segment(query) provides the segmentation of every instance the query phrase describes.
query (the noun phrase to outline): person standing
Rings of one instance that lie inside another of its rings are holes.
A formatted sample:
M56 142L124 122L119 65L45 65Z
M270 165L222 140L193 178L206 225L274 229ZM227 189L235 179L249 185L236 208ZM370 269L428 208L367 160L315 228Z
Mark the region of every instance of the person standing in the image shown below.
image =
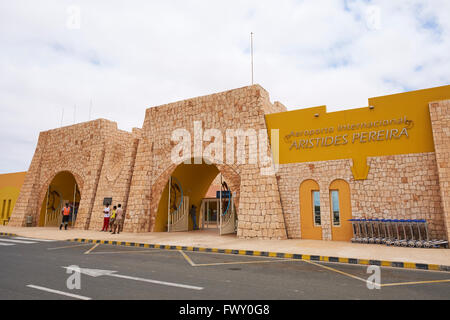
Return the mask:
M107 203L103 211L104 215L104 220L103 227L101 231L108 231L109 222L110 218L110 212L109 203Z
M121 204L118 204L118 209L117 207L114 224L114 229L112 233L113 234L115 234L117 228L117 233L118 235L123 228L124 216L124 212L122 208L121 209Z
M114 206L110 217L109 228L111 233L113 229L113 225L115 220L117 207L115 206Z
M193 228L194 230L198 230L197 224L196 221L196 206L194 205L192 205L191 210L190 208L189 213L193 222Z
M65 226L65 230L67 230L68 222L69 222L70 212L71 211L68 203L66 203L64 208L61 210L62 216L62 222L59 228L61 231L61 229L63 225Z

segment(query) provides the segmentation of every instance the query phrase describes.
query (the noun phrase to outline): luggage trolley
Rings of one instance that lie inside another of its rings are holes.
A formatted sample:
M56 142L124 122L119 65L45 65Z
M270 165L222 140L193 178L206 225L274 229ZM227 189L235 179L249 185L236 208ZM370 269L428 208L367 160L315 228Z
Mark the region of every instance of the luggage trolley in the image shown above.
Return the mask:
M375 231L374 225L376 220L374 219L367 219L367 226L370 232L370 237L368 237L368 243L373 244L376 242Z
M375 239L375 243L377 244L381 244L383 240L383 236L381 230L382 230L381 226L382 222L382 220L378 219L374 219L375 227L377 235L377 237Z
M403 247L407 247L408 245L408 237L407 233L406 228L408 222L407 222L408 220L401 219L400 221L399 219L399 229L400 227L403 232L403 235L401 240L400 241L400 245Z
M363 243L363 228L362 219L354 219L355 223L356 233L357 233L356 237L355 242L359 243Z
M394 235L395 237L393 244L396 246L404 246L402 245L406 242L407 244L407 241L404 236L401 235L401 231L399 231L403 226L403 220L393 219L395 220L392 220L395 231Z
M368 224L368 219L360 219L360 221L362 232L361 242L367 244L369 243L369 235Z
M409 238L408 243L407 243L409 247L417 247L417 245L419 241L419 232L416 232L417 236L417 241L416 238L414 230L415 220L413 220L409 219L411 220L406 220L406 224L408 225L410 232L411 237Z
M350 221L352 225L352 233L353 235L351 239L351 242L354 243L358 242L357 240L359 237L357 227L358 229L357 220L358 219L350 219L347 221Z
M448 243L448 241L444 240L440 240L436 239L430 240L429 235L428 228L428 224L426 220L422 219L423 220L417 220L418 224L419 232L421 223L425 231L425 239L422 243L424 248L430 248L435 247L433 248L438 248L442 245L447 245Z
M393 224L392 226L393 220L391 219L385 219L384 222L386 232L387 236L385 239L384 244L387 244L385 245L389 246L393 245L395 240L394 231Z

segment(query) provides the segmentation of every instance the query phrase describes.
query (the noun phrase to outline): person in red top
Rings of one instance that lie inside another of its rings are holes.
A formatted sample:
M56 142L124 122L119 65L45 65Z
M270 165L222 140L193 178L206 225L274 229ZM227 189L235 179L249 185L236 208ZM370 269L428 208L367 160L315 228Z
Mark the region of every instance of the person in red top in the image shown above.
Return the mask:
M105 207L103 212L104 214L104 222L103 227L101 231L108 231L108 229L110 218L110 212L109 203L107 203Z
M67 230L67 228L69 220L70 212L70 208L68 203L66 203L64 208L61 210L62 216L62 222L59 228L61 231L61 229L63 225L65 226L65 230Z

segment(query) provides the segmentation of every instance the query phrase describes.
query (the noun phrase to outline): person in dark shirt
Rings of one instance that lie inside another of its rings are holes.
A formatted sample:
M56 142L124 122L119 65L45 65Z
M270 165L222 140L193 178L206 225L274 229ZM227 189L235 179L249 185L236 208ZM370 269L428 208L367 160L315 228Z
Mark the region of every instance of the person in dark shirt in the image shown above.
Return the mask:
M190 209L189 213L193 222L193 228L194 230L198 230L198 227L196 221L196 206L194 205L192 205Z

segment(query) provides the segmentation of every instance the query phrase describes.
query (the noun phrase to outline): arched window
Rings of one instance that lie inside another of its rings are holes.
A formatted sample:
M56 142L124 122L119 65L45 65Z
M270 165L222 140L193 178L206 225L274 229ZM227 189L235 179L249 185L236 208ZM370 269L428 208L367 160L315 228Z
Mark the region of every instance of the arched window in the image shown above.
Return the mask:
M331 222L332 240L343 241L347 241L351 239L352 235L351 223L348 220L352 218L351 208L350 189L349 185L347 181L341 179L337 179L330 184L329 191L330 200Z
M302 182L300 186L299 198L300 200L300 215L301 237L304 239L315 239L319 240L322 239L322 225L321 212L320 189L318 183L315 181L310 179Z

